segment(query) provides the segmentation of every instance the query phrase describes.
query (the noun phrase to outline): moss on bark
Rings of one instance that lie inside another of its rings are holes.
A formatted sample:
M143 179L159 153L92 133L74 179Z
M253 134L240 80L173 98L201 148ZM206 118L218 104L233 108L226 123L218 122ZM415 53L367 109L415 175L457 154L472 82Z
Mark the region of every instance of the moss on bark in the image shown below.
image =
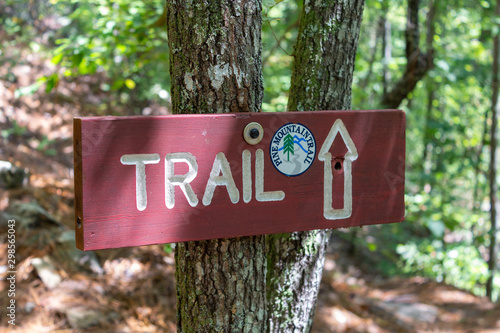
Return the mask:
M167 1L167 25L170 53L170 69L172 84L172 111L177 114L196 113L257 112L261 106L263 93L261 63L261 3L257 0L181 0ZM180 243L176 248L176 264L178 332L265 332L267 324L265 279L266 269L265 236Z
M360 0L323 0L310 1L305 0L295 49L288 109L301 111L314 110L343 110L351 108L351 88L355 57L358 41L364 1ZM321 278L325 254L330 232L326 230L315 230L306 232L299 232L283 235L268 235L268 276L267 283L270 324L269 332L309 332L314 314L317 295Z

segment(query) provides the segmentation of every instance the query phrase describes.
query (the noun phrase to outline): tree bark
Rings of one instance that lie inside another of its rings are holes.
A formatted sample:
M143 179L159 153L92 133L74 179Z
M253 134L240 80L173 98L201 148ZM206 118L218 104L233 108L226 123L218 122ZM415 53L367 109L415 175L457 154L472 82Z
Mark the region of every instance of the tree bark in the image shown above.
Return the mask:
M499 92L500 84L499 80L500 44L500 34L496 32L493 42L492 86L491 127L490 158L490 171L489 176L490 198L490 218L491 222L490 235L490 242L488 266L489 272L489 277L486 284L486 295L491 301L493 297L493 283L497 266L497 242L496 238L497 230L497 219L496 204L497 200L496 195L498 186L496 179L497 175L496 163L497 141L497 129L499 100ZM495 13L496 17L500 16L500 0L497 0L496 4Z
M172 0L167 2L167 24L170 52L170 69L172 84L172 103L173 111L180 114L195 113L258 112L262 104L263 92L261 57L261 0L233 1L223 0L189 1Z
M288 110L343 110L351 108L351 88L355 58L364 3L364 0L340 1L306 1L304 3L295 50ZM324 257L330 233L327 229L268 236L268 278L267 283L270 325L270 332L309 332L311 327L316 305L316 300L324 262Z
M264 236L257 236L194 242L178 243L176 248L177 316L178 332L265 332L267 328L266 299L265 288L266 266Z
M192 1L170 0L167 4L167 24L170 54L170 71L172 83L172 101L173 113L204 113L257 112L261 107L263 92L261 61L261 0L218 0ZM267 325L265 275L266 269L265 236L180 243L176 247L177 316L178 332L266 332Z

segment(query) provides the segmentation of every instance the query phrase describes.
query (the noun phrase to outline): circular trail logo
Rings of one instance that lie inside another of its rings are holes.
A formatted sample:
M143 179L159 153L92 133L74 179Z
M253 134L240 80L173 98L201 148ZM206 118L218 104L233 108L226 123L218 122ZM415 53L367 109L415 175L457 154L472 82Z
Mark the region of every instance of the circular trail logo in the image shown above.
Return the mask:
M270 146L270 155L273 164L278 171L287 176L297 176L305 172L313 163L316 153L316 141L311 131L304 125L298 123L296 124L290 123L284 125L276 131L272 138Z

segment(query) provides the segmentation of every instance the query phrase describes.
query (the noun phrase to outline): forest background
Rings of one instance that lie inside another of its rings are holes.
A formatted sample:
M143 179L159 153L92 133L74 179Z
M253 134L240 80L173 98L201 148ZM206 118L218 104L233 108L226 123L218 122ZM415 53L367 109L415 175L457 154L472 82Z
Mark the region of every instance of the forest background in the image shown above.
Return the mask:
M488 279L492 277L492 287L487 296L494 302L499 299L500 286L498 259L488 266L492 253L498 253L491 217L490 175L497 165L491 163L493 141L491 133L493 121L492 98L495 89L493 62L494 37L499 33L500 17L495 14L496 1L422 0L417 12L420 30L412 46L417 55L413 59L408 53L407 25L412 1L366 0L352 88L352 108L356 110L388 108L402 108L407 114L406 195L407 220L403 223L335 231L333 238L340 246L332 246L330 259L349 256L363 273L385 279L419 277L459 288L479 297L486 296ZM36 201L37 217L25 235L37 236L37 241L25 236L25 245L19 254L25 267L26 286L36 290L44 273L32 260L38 258L63 280L62 268L50 260L70 235L72 226L72 117L92 115L154 115L170 113L170 90L168 49L165 22L164 1L121 0L49 1L23 0L0 0L0 160L12 162L19 171L18 187L5 188L8 180L2 179L4 186L0 198L0 210L11 216L28 216L27 209L21 203ZM265 95L262 112L286 112L295 40L300 18L302 2L264 0L262 50ZM132 274L135 261L118 262L113 259L121 256L117 250L113 254L76 254L80 264L74 271L87 270L100 277L108 269ZM172 245L151 248L149 254L162 262L171 260ZM157 327L170 327L152 319L152 312L129 310L142 326L145 317ZM38 231L52 224L59 227L58 240L44 239ZM399 99L397 89L409 74L415 82L404 97ZM64 313L59 320L74 327L67 312L57 308L53 313ZM344 276L338 263L339 270L331 276ZM40 216L44 216L45 224L39 225Z

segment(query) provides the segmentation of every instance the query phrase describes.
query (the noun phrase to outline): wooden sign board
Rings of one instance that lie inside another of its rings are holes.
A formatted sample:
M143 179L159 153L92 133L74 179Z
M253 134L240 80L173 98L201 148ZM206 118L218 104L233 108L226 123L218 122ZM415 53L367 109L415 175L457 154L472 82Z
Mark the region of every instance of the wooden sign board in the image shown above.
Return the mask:
M76 222L76 241L78 249L89 250L254 235L399 222L404 219L405 138L405 114L398 110L366 111L317 111L311 112L180 115L153 117L91 117L74 119Z

